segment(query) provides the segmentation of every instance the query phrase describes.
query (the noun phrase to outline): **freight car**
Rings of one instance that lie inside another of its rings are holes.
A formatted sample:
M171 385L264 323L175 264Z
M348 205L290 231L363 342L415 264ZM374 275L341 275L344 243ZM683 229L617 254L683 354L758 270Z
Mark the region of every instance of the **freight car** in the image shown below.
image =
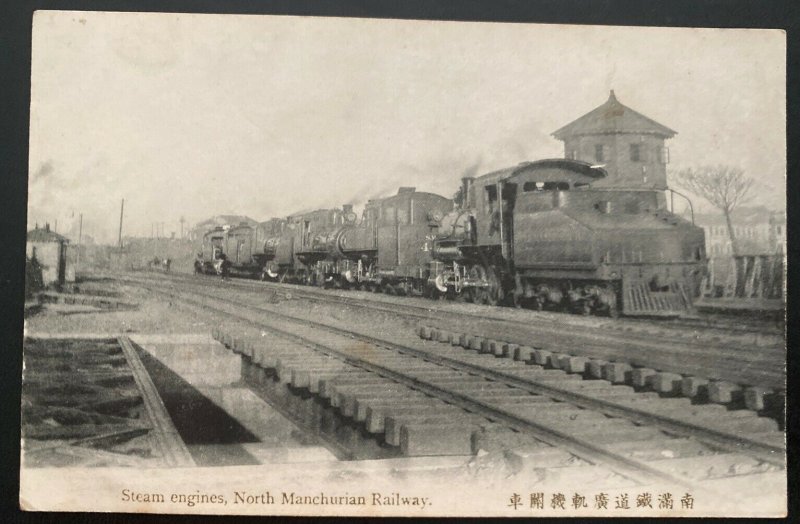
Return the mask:
M593 182L606 176L605 170L576 160L555 159L524 163L476 178L464 178L460 192L464 202L459 209L444 217L433 244L432 283L441 294L468 297L475 302L493 304L504 301L541 309L547 307L566 308L586 314L675 315L691 308L692 298L697 292L707 264L702 229L666 209L664 193L660 191L592 188Z
M218 226L204 234L199 254L195 262L195 271L200 273L213 274L222 274L222 260L226 260L231 270L238 274L250 276L260 274L266 262L263 246L264 232L260 225L255 227L243 222L238 225L230 226Z

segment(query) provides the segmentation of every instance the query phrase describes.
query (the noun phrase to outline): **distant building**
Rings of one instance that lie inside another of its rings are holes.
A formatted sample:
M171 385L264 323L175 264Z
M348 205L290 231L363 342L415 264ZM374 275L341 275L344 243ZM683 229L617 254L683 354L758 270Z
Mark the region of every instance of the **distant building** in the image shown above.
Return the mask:
M42 267L43 284L47 286L52 285L62 285L66 283L75 281L75 270L74 263L68 251L69 240L63 236L51 231L49 223L43 228L37 227L27 233L26 254L28 258L36 258Z
M784 253L786 218L785 212L774 212L763 206L756 207L742 207L733 211L731 219L740 254L745 255L758 255ZM705 230L706 240L706 249L709 257L729 256L733 254L729 233L724 215L720 212L695 214L695 222Z
M667 189L666 165L669 161L669 151L664 141L675 136L676 132L620 103L612 90L607 102L554 132L552 136L564 142L565 157L603 166L608 173L608 177L595 182L592 186L654 189Z
M255 226L259 223L248 216L234 215L217 215L196 224L188 233L189 239L193 241L201 241L206 232L218 226L233 226L243 224Z

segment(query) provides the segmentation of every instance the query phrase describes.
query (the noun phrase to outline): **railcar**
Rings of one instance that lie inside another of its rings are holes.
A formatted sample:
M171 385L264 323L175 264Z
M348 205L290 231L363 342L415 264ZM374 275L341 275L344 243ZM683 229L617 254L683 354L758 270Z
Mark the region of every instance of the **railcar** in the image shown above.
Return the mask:
M233 272L250 276L259 274L264 266L263 239L263 232L259 227L255 227L243 222L238 225L230 226L218 226L205 233L203 238L201 248L195 263L196 271L208 274L221 274L223 259L227 259L230 268Z
M348 204L339 209L318 210L289 217L285 229L272 241L276 247L274 256L264 267L264 276L282 281L341 287L350 287L398 293L423 293L428 279L430 253L425 243L438 226L440 218L453 208L452 200L430 193L418 192L413 188L400 188L397 194L386 198L370 200L365 206L362 218L359 222Z

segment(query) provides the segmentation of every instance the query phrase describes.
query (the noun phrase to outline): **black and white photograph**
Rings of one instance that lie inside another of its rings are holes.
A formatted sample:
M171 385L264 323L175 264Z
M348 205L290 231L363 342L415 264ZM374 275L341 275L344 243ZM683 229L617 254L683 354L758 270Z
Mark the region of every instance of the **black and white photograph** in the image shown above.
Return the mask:
M19 506L25 511L287 516L436 517L779 517L787 514L786 423L786 173L786 32L776 29L652 27L296 16L41 10L33 15L22 385Z

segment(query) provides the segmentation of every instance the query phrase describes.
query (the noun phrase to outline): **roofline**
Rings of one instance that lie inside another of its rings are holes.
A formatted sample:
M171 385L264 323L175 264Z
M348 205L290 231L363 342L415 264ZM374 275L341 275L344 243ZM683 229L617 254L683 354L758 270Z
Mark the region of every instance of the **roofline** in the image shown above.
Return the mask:
M643 119L657 127L667 131L667 133L660 131L630 131L626 133L632 134L655 134L659 136L664 136L668 138L675 136L677 132L664 125L618 101L614 95L613 90L609 101L593 109L558 129L551 134L559 140L564 140L559 135L563 136L565 130L576 122L606 105L612 100L635 115ZM608 130L610 131L601 131L590 133L577 133L567 136L593 135L606 134L621 134L626 132L624 131Z
M551 133L551 136L563 141L567 137L590 136L624 134L649 135L653 135L668 138L672 138L679 133L670 130L671 134L658 131L645 131L623 130L613 130L590 132L578 132L567 134L562 133L559 129L558 131Z
M477 177L474 180L479 180L487 177L494 176L500 177L501 174L505 173L504 178L509 178L515 175L524 169L535 167L559 167L568 169L581 174L595 178L603 178L608 176L608 172L603 167L595 167L590 163L578 160L559 158L551 158L534 161L530 161L522 162L516 166L508 168L493 171Z

